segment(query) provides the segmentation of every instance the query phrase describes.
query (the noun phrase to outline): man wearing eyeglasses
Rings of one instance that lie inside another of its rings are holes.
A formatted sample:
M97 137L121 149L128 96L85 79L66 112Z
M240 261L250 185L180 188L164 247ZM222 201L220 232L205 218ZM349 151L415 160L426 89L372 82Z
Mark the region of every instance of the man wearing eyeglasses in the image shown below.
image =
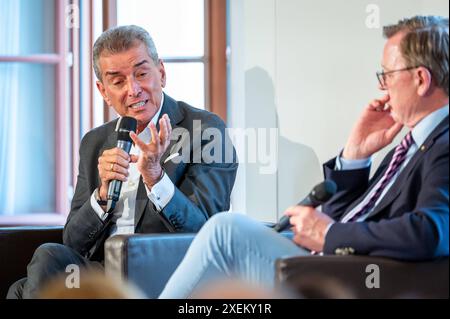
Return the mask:
M380 88L386 95L368 104L355 126L341 154L324 165L325 177L337 183L337 193L322 208L322 212L310 207L298 206L289 208L285 214L289 216L294 234L293 240L289 240L270 229L239 214L217 216L208 221L195 238L184 259L166 286L159 298L185 298L208 278L233 274L248 281L270 285L274 283L275 260L280 257L307 255L312 252L342 255L352 254L378 256L408 260L425 260L449 255L449 29L448 18L417 16L383 28L387 39L382 58L383 71L378 73ZM409 131L399 144L388 154L373 177L369 179L371 156L391 144L404 126Z

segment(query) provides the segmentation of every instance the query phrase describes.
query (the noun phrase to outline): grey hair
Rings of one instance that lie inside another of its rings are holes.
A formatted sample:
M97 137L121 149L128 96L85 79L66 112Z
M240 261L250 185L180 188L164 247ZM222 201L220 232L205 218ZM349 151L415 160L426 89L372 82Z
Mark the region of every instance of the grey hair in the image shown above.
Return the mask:
M390 38L400 32L406 32L402 40L400 46L401 52L407 64L406 67L424 66L429 70L437 86L441 88L449 95L449 19L444 17L434 16L417 16L399 21L397 24L384 27L383 33L386 38Z
M102 82L102 76L99 64L99 58L103 53L114 54L123 52L131 48L136 46L141 42L146 46L149 55L155 64L156 66L159 62L159 59L155 44L152 38L146 30L136 25L130 25L126 26L120 26L109 29L101 34L99 38L95 41L93 49L93 63L94 71L98 80Z

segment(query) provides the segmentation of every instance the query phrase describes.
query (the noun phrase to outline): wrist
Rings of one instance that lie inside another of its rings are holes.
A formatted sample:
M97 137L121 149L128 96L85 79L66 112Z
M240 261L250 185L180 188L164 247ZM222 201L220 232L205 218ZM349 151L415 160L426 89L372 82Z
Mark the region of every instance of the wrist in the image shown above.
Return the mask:
M370 156L367 156L358 152L357 147L352 147L346 146L343 151L341 155L342 158L348 160L358 160L367 158Z
M101 195L102 193L100 189L102 188L98 188L96 193L95 196L97 203L102 207L107 205L107 195L103 196Z
M163 177L165 172L164 171L161 166L159 169L157 170L149 176L143 176L142 175L144 184L151 190L152 187L162 180Z

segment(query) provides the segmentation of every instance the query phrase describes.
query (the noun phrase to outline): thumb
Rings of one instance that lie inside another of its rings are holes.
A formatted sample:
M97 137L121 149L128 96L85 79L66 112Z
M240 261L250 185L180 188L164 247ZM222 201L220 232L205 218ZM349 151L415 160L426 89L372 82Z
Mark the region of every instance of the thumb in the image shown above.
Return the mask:
M398 133L402 130L403 126L401 123L396 122L396 123L389 128L386 133L386 137L389 141L393 142L392 141Z
M130 162L132 163L136 163L138 161L139 157L139 156L132 154L130 154Z

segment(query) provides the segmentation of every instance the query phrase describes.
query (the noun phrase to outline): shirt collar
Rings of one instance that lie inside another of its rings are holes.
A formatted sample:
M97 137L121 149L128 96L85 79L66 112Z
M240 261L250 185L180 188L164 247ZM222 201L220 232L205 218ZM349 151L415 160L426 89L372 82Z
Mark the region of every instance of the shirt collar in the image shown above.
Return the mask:
M150 142L151 135L150 132L148 125L138 136L140 139L147 143ZM157 112L151 120L155 125L156 127L158 119L161 113L163 104L164 104L164 99L165 97L163 92L162 94L160 106ZM116 129L115 130L117 131L120 124L120 122L121 116L120 118L116 125Z
M412 132L412 136L416 145L421 146L432 132L442 121L445 117L449 115L449 106L448 104L428 115L424 118L413 128Z

